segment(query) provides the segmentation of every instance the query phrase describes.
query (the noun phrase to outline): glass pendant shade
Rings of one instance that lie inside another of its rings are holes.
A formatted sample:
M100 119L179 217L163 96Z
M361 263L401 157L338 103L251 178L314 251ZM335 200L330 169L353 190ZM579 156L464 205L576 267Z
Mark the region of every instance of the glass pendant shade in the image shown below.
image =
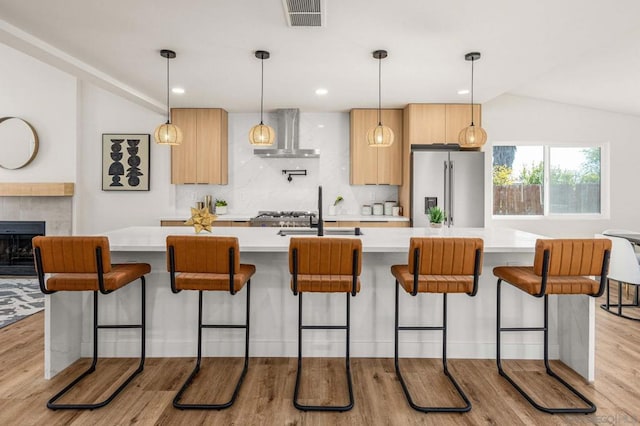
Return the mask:
M261 93L260 116L260 123L252 127L249 133L249 141L251 145L260 146L268 146L273 145L275 137L275 132L273 128L263 123L264 84L264 60L269 58L271 54L267 51L259 50L254 53L256 58L261 59Z
M182 133L179 127L173 124L169 123L165 123L158 126L155 131L154 135L155 143L163 145L179 145L182 143L183 137Z
M394 141L394 134L391 128L388 127L381 124L379 124L375 127L370 129L367 133L367 142L370 147L387 147L392 145Z
M275 132L273 128L267 125L261 123L252 127L249 133L249 142L253 145L263 146L272 145L274 141L275 137Z
M166 123L160 125L155 129L154 136L155 142L160 145L170 145L174 146L182 144L183 136L179 127L171 123L170 118L169 89L170 86L169 81L169 61L176 57L176 53L171 50L163 49L159 52L162 57L167 59L167 115L167 119Z
M486 142L487 138L487 135L484 129L478 126L471 124L471 125L463 129L459 134L458 140L459 144L462 148L475 148L483 146Z

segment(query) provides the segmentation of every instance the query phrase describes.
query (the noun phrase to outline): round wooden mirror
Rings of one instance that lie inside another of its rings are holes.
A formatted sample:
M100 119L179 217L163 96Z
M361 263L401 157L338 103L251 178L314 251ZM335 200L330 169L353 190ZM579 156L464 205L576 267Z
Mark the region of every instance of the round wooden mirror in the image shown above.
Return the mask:
M31 163L38 153L39 143L37 134L34 128L26 121L16 117L2 117L0 120L0 167L7 169L18 169L26 166Z

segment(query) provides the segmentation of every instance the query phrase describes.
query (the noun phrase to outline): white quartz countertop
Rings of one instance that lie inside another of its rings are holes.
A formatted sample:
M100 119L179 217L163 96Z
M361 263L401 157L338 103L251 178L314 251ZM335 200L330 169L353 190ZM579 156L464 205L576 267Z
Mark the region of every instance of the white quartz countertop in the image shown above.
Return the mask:
M241 214L243 213L232 213L228 214L221 214L223 215L217 214L217 221L249 221L251 218L256 216L256 214L247 213ZM168 216L161 217L160 220L175 221L184 221L188 220L190 216L188 213L184 215L180 215Z
M323 218L325 222L338 221L349 221L374 222L378 221L389 222L408 222L410 218L401 216L369 215L328 215L324 214ZM256 213L231 213L217 216L217 221L248 221L257 215L257 211ZM186 214L184 215L165 216L160 218L160 220L181 221L186 221L190 215Z
M196 235L203 238L212 235L234 236L238 237L241 251L250 252L287 252L291 236L278 236L280 228L266 227L215 227L213 233L203 232L196 234L192 227L154 227L129 227L108 232L104 234L109 238L111 251L128 252L166 252L166 236L171 235ZM484 239L484 250L488 253L520 252L524 253L534 252L536 238L542 238L542 236L522 231L506 228L361 228L362 235L358 236L362 241L364 252L403 253L408 251L410 238L430 236L477 237ZM325 231L341 228L326 228ZM309 229L307 228L288 228L292 229Z

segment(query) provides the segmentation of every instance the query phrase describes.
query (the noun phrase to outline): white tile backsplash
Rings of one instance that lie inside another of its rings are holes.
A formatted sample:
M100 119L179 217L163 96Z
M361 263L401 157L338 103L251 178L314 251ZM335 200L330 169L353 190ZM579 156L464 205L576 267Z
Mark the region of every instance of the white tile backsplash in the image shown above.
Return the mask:
M315 148L320 150L320 158L282 159L261 158L253 154L254 147L248 143L248 130L260 120L257 113L229 113L229 185L176 185L176 215L188 214L190 207L207 195L228 201L229 213L251 213L260 210L317 210L317 187L322 184L325 214L337 196L341 195L345 200L340 206L342 214L360 214L361 205L397 199L397 186L377 185L349 185L350 162L349 157L349 113L300 113L300 148ZM307 169L307 176L294 176L292 182L287 182L287 176L282 173L282 169ZM275 127L275 117L267 113L264 122Z

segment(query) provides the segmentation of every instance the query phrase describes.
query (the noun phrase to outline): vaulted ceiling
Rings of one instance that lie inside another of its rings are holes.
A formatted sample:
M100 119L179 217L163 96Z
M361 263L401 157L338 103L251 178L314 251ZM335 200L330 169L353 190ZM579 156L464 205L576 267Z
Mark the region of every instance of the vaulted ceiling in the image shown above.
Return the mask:
M470 86L470 64L463 59L466 52L479 50L483 57L475 64L475 100L483 103L507 92L640 116L640 29L637 24L640 8L638 0L539 0L526 2L517 0L322 0L322 27L289 27L285 14L285 0L120 0L100 1L74 0L0 0L0 41L160 112L165 107L166 61L158 53L163 47L177 51L177 58L171 61L171 85L185 88L184 95L172 95L172 106L219 106L233 112L260 110L260 62L252 53L258 49L270 50L272 57L264 62L265 110L294 106L306 111L344 111L354 107L376 107L378 99L378 63L371 55L372 50L387 49L390 55L382 62L382 107L400 107L412 102L469 102L469 96L456 93ZM316 88L326 88L329 94L316 96Z

